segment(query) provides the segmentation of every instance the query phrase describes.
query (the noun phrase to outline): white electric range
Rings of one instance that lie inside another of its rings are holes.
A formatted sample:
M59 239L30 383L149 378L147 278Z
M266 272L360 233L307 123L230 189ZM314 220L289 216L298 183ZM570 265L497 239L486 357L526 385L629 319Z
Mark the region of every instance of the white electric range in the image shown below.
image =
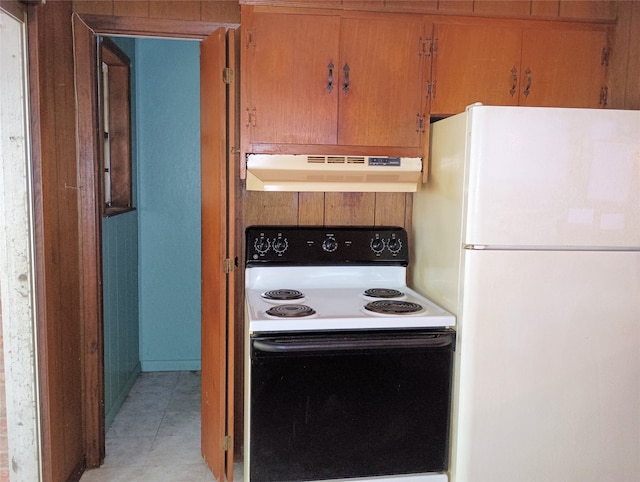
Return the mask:
M247 228L245 281L246 317L245 452L245 479L252 482L316 481L329 480L438 482L447 481L452 362L455 345L455 317L406 285L409 240L405 229L394 227L298 227L260 226Z

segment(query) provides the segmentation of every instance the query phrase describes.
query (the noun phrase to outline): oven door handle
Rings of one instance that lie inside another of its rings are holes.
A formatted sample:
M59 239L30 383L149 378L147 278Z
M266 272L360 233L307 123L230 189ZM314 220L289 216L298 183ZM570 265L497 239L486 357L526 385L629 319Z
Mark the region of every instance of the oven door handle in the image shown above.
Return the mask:
M254 339L253 344L253 349L269 353L302 353L373 350L431 348L444 348L454 345L455 337L454 333L439 333L419 336L414 335L387 337L389 336L364 336L303 337L298 337L263 339Z

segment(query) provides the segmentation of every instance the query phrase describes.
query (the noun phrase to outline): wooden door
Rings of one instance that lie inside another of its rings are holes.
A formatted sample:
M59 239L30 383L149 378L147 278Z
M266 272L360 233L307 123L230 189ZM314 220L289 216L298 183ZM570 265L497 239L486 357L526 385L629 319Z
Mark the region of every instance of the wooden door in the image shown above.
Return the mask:
M605 30L570 30L566 29L548 30L540 30L526 29L523 34L522 69L530 73L520 82L520 105L535 106L553 106L595 108L602 107L600 97L601 91L605 84L606 67L603 63L603 50L607 44ZM527 85L529 86L528 95L524 95Z
M431 108L432 115L449 115L461 112L469 105L476 102L481 102L488 105L518 105L518 85L521 81L520 61L522 40L521 28L505 26L460 25L436 24L434 28L434 36L436 40L436 49L433 60Z
M227 335L226 344L227 348L226 419L226 432L231 439L225 452L226 472L228 482L233 482L233 466L235 447L233 439L235 414L235 342L235 288L236 232L239 228L237 221L237 210L236 206L238 173L236 160L238 155L239 135L237 128L237 114L239 107L239 94L240 90L238 80L240 69L238 50L238 37L235 30L227 30L227 66L233 73L229 78L226 91L227 97L227 137L226 150L227 170L226 174L227 180L227 231L227 281L226 285L227 303Z
M338 94L337 82L339 17L334 16L262 13L253 13L248 16L248 25L244 32L243 49L247 57L243 74L248 85L246 102L242 107L242 126L252 145L259 143L274 144L335 144Z
M234 139L233 131L235 107L235 95L227 95L228 89L235 89L235 83L229 75L223 75L226 66L227 48L226 31L219 28L201 42L201 158L202 224L202 407L201 421L202 441L201 448L203 457L218 481L232 480L233 456L233 333L233 274L225 260L234 259L234 228L229 219L233 220L235 172L229 139ZM229 31L229 43L233 45L235 37L234 32ZM227 116L229 112L231 117L227 129ZM233 55L236 51L231 47L230 51ZM223 78L230 79L226 85ZM229 60L235 64L233 57Z
M341 20L340 37L339 91L338 145L419 147L423 130L416 125L425 112L424 69L429 52L429 44L425 38L423 19L403 16L387 16L383 19L359 18L345 18Z

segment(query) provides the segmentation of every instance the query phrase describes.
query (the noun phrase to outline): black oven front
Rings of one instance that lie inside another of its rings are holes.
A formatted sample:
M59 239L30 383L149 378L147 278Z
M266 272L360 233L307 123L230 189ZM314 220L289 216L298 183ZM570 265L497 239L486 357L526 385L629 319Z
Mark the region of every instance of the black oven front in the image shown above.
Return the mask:
M397 474L447 472L448 459L452 361L456 334L450 329L427 329L429 330L255 334L250 338L250 472L248 480L252 482L277 482L369 477Z

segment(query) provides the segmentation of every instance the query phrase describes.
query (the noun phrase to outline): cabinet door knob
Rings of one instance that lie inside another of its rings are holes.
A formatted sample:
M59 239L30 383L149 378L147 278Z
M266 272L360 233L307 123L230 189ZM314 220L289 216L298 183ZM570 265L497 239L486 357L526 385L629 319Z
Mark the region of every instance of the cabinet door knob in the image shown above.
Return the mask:
M350 68L346 63L343 68L344 76L344 82L343 91L346 95L349 91L350 80L349 76Z
M516 89L518 80L516 67L515 66L511 69L512 79L512 86L509 92L511 96L514 96Z
M523 92L526 98L529 94L531 89L532 79L532 73L531 71L528 67L525 72L527 80L527 84Z
M327 90L328 92L332 92L333 88L333 73L334 65L331 61L327 66L328 68L328 79Z

